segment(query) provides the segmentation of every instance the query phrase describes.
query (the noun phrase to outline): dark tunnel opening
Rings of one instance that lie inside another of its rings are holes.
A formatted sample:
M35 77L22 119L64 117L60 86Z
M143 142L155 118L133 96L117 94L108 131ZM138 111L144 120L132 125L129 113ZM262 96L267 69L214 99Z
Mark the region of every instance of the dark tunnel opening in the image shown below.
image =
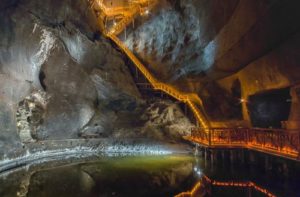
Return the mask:
M249 97L248 102L248 111L253 127L268 128L281 128L281 121L287 121L289 116L291 106L291 102L290 89L288 88L283 89L279 89L253 95Z

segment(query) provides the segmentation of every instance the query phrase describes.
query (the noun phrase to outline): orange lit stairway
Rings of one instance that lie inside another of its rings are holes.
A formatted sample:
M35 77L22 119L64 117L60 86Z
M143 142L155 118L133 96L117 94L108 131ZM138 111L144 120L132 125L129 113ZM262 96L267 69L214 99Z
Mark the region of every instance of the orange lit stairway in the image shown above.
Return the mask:
M188 140L210 148L246 148L263 152L292 159L299 160L299 153L300 135L297 131L292 134L279 132L273 130L268 132L260 130L251 129L245 130L246 129L216 128L210 128L209 122L201 109L203 108L202 102L198 95L193 93L187 93L181 92L169 85L161 82L154 77L141 62L117 36L120 32L121 33L140 11L140 6L132 6L133 9L123 15L124 17L116 24L112 26L109 30L105 30L104 34L109 38L123 51L149 82L155 90L160 90L180 101L186 103L190 108L199 124L200 128L192 131L192 135L184 138ZM103 0L93 0L90 3L92 7L96 5L101 8L104 13L108 10L103 3ZM118 15L122 14L122 9L118 8L110 8L110 14L114 14ZM155 6L156 0L152 0L149 9ZM145 0L136 0L135 3L144 3ZM289 139L287 142L279 139ZM267 142L265 141L269 139L272 141Z
M108 37L117 44L122 51L126 54L145 77L156 90L160 90L164 92L178 100L182 102L187 103L193 112L197 120L203 128L208 128L208 124L206 118L202 115L201 111L197 108L194 102L195 99L195 102L197 97L199 101L200 99L197 95L193 94L188 94L180 92L176 89L172 87L171 86L160 82L151 75L151 74L146 68L137 58L115 35L109 33Z
M122 32L126 27L134 18L138 12L138 7L132 6L134 9L131 10L131 14L128 14L110 29L104 31L104 34L114 42L128 57L133 63L140 71L149 82L156 90L160 90L180 101L185 103L189 106L193 113L197 121L201 127L206 129L209 128L209 123L206 118L198 107L198 106L202 106L202 102L197 94L189 93L189 94L181 92L169 85L161 82L156 79L139 60L128 48L116 35ZM97 6L101 8L104 13L108 10L103 3L103 0L99 0L92 3L93 6L96 2ZM155 6L156 1L154 0L148 6L148 10ZM119 8L115 10L111 7L110 12L116 11L117 16ZM143 0L139 0L138 2L144 3Z

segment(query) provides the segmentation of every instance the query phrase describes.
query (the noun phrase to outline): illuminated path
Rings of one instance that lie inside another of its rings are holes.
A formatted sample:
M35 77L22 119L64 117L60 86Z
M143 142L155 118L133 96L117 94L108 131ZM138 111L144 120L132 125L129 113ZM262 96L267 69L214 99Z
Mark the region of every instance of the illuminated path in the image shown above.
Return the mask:
M244 148L262 152L268 154L279 156L295 160L300 161L300 157L299 153L300 147L300 137L299 130L270 129L248 128L217 128L203 129L197 128L191 130L191 136L185 136L184 139L191 141L200 145L203 147L214 148Z
M101 28L105 35L112 34L117 35L123 31L126 27L126 26L130 24L138 14L143 15L147 15L152 8L156 5L157 0L113 0L114 4L112 6L112 0L110 6L105 5L105 1L107 4L107 0L93 0L89 0L91 6L96 13L96 15L99 19L99 23ZM114 20L114 26L107 30L106 24L107 20ZM114 5L119 4L121 5Z
M195 104L197 97L195 94L187 94L180 92L174 88L166 84L160 82L152 76L142 63L138 60L134 54L114 35L112 34L108 36L126 53L126 54L143 74L150 83L156 90L160 90L164 92L178 100L182 102L187 103L193 112L198 121L203 128L208 128L208 126L207 122L202 114Z
M148 1L142 0L134 0L136 6L132 5L132 9L116 24L108 30L104 32L106 36L112 40L128 57L140 71L153 87L156 90L160 90L164 92L178 100L187 104L190 108L194 114L198 122L202 128L209 128L209 124L199 107L202 107L202 102L198 95L191 93L189 94L181 92L169 85L161 82L155 78L139 60L120 39L116 36L123 31L126 27L134 18L138 13L139 3L144 4ZM103 0L99 0L92 3L92 5L97 6L105 13L109 11L108 15L113 15L114 12L116 16L125 13L119 7L113 8L108 8L104 5ZM150 4L147 5L147 9L150 9L155 6L155 1L150 1Z
M203 176L201 180L197 183L195 185L192 190L180 193L174 197L190 197L203 196L206 192L210 192L211 191L207 191L207 187L213 186L214 187L226 187L245 188L252 188L257 191L258 191L266 196L271 197L276 197L276 196L267 190L250 181L246 182L242 182L228 181L226 182L222 181L218 181L212 180L206 176Z
M163 83L156 79L133 53L117 36L120 33L129 25L138 14L143 15L156 5L156 0L127 0L129 7L113 7L107 8L103 2L105 0L94 0L90 1L92 8L96 11L100 9L100 12L106 16L103 17L120 17L117 23L115 18L113 27L103 29L104 34L114 42L128 57L140 71L153 87L153 88L164 92L178 100L187 104L190 108L200 126L201 127L193 130L191 136L184 137L185 139L193 142L205 147L212 148L246 148L263 152L269 154L285 157L290 159L299 160L300 138L299 131L295 131L258 129L241 129L219 128L210 128L209 122L201 109L203 109L203 105L201 100L197 94L181 92L168 84ZM117 0L114 2L125 2L125 0Z

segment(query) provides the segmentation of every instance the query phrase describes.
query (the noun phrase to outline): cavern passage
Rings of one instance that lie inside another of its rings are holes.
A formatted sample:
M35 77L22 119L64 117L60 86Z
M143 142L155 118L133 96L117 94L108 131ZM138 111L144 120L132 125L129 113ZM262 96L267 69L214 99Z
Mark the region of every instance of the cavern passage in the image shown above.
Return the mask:
M0 196L8 197L15 196L170 196L300 196L300 100L300 0L294 0L79 0L1 0L0 8Z

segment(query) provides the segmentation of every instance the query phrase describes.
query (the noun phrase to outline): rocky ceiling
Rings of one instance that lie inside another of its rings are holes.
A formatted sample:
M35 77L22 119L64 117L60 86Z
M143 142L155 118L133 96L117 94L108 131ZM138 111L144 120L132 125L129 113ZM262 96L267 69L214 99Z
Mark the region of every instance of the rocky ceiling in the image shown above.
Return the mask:
M205 78L212 80L223 78L236 72L248 65L252 62L266 55L280 46L299 32L300 25L298 21L299 15L297 8L299 5L299 1L267 0L260 1L238 0L221 1L213 0L193 0L181 1L171 0L158 5L159 9L152 13L151 17L145 21L136 29L130 34L126 40L127 44L130 48L134 49L144 58L153 61L149 65L161 78L167 81L172 82L182 78L196 78L199 82L199 79Z
M147 62L150 70L160 79L174 85L183 91L197 92L204 101L206 110L210 119L215 121L232 119L249 120L247 105L242 103L243 110L239 103L241 98L246 100L249 95L269 90L294 86L299 82L299 56L300 26L298 9L300 2L296 0L287 1L281 0L230 0L226 1L210 0L190 0L184 1L170 0L159 4L159 9L153 12L149 19L141 22L140 26L130 33L124 40L130 48L137 52L139 56Z

